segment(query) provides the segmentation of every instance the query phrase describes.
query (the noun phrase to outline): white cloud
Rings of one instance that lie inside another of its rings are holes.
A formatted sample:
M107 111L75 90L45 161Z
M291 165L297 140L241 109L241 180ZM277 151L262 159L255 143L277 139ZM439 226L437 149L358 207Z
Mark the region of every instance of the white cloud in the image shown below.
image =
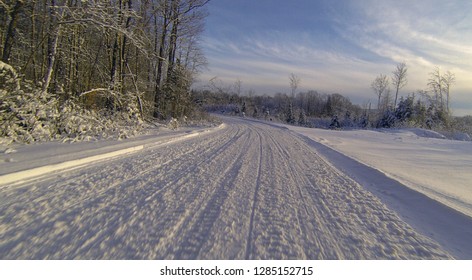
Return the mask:
M339 92L343 94L356 93L371 99L370 83L380 73L390 76L397 62L406 62L408 66L408 84L403 94L426 87L429 72L436 66L456 73L457 81L454 87L457 91L456 100L467 100L463 94L472 93L472 17L467 16L472 10L472 1L446 1L396 0L388 1L368 0L348 2L352 4L343 11L333 10L331 15L332 34L328 34L321 38L304 30L277 30L257 30L248 34L241 34L219 38L207 38L204 45L209 61L209 71L202 76L209 78L216 76L231 84L237 79L241 79L246 88L265 89L275 91L288 91L288 75L293 72L302 77L302 90L314 89L329 92Z
M356 7L362 11L357 24L350 21L344 21L339 31L351 41L372 52L396 62L403 61L409 61L414 64L419 62L425 66L436 65L458 65L472 70L472 32L465 33L461 31L459 27L465 24L472 25L472 18L466 15L472 11L472 2L468 1L378 1L362 2L362 6Z

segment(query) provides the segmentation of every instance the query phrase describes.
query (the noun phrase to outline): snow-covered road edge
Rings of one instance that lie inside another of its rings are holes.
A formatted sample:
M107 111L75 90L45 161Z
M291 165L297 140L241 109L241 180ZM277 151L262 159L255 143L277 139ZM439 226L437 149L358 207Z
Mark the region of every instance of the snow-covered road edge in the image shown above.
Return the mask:
M458 259L470 259L472 256L472 218L405 185L381 171L363 163L315 140L298 132L294 132L302 138L309 144L316 149L323 158L334 167L350 177L363 186L377 197L390 209L394 211L406 222L422 234L431 238L438 242L442 247L451 253Z
M317 140L313 135L304 133L298 127L277 123L251 119L246 120L264 124L282 129L286 129L298 136L315 149L326 162L348 176L361 185L377 197L390 209L394 211L406 222L422 234L438 242L441 246L452 254L458 259L472 259L472 218L457 210L416 190L398 178L374 166L365 163L346 153Z
M144 149L144 145L139 145L134 147L97 155L75 160L68 161L56 164L48 165L44 166L8 174L0 176L0 184L5 184L20 183L25 181L36 177L45 175L52 172L82 166L86 164L115 157L139 151Z
M15 185L38 178L39 177L46 176L53 172L68 170L81 167L88 164L111 159L116 157L128 155L148 148L154 148L182 141L207 133L219 130L225 127L225 123L213 128L199 129L192 131L181 132L170 136L152 138L142 141L130 141L132 146L130 147L123 148L123 144L115 145L110 145L87 151L87 154L92 154L92 155L76 159L72 159L64 161L58 163L48 164L51 159L46 160L44 165L13 172L6 174L0 175L0 186L5 185ZM80 153L71 153L72 156L76 156Z
M472 166L471 147L470 142L437 139L437 133L428 131L411 132L411 129L399 130L388 130L384 132L364 130L330 131L326 130L305 128L271 123L270 126L283 127L295 133L305 136L322 145L340 153L349 158L381 173L385 176L398 182L402 185L421 193L472 218L472 190L469 185L472 180L469 170ZM336 165L343 165L342 161Z

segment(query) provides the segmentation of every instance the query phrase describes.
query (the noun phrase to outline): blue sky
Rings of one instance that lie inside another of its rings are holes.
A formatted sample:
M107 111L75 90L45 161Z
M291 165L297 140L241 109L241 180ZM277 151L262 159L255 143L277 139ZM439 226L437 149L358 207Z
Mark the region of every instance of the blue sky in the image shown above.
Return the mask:
M229 86L240 79L244 90L254 89L258 94L269 94L279 92L289 92L289 76L292 72L301 78L300 91L313 90L329 93L341 93L360 105L376 98L369 86L378 74L390 75L397 63L405 61L408 66L408 84L402 91L403 96L418 89L426 89L428 76L435 66L455 73L457 81L452 90L453 110L456 115L472 114L472 1L468 0L315 0L212 0L208 5L209 14L203 39L202 46L209 63L208 68L201 73L200 78L202 84L215 77Z

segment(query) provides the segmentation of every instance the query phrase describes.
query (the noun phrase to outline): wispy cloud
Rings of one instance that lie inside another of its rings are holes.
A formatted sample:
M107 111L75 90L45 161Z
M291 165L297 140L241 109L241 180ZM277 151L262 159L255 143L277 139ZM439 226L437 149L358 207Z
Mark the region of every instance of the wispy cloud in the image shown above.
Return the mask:
M342 20L338 30L340 34L354 43L371 52L395 62L408 61L414 64L418 63L428 66L440 64L445 65L459 65L463 67L470 67L472 60L472 32L462 33L460 26L472 25L472 19L469 15L472 11L472 1L399 1L368 1L358 6L352 7L361 10L357 20ZM447 12L441 13L445 8Z
M206 43L207 51L212 52L210 64L211 73L225 80L238 79L249 80L256 86L260 86L264 83L270 82L270 87L279 86L283 89L288 88L288 75L293 72L303 78L302 88L308 89L333 90L338 91L342 90L342 85L353 87L354 84L361 84L354 80L360 77L364 79L366 75L358 72L360 68L373 69L376 64L340 52L318 48L307 41L301 43L297 41L288 42L282 33L279 38L273 37L269 39L259 37L255 38L247 37L237 45L232 41L223 41L213 42L209 39ZM226 54L225 50L232 50ZM342 72L338 68L342 66Z
M264 88L274 91L288 91L288 75L293 72L302 78L301 90L314 89L330 92L364 95L367 100L371 97L369 84L380 73L390 75L396 63L405 61L409 68L409 82L405 91L411 91L425 87L428 74L435 65L456 73L457 81L455 88L463 93L472 92L472 12L472 1L406 0L322 1L296 0L296 5L272 6L263 13L261 6L266 7L270 1L231 1L221 0L218 11L219 23L205 37L204 48L209 61L209 71L203 74L202 79L217 76L230 83L240 78L248 88ZM232 10L225 14L226 1Z

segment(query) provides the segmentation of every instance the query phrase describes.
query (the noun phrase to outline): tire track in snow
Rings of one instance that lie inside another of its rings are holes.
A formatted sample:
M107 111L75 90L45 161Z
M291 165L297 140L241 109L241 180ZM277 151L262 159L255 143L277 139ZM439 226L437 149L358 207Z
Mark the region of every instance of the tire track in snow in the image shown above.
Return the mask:
M229 125L223 130L132 155L61 174L61 178L48 180L0 191L0 258L69 259L164 259L321 259L450 258L436 244L415 232L377 199L322 158L300 138L285 130L246 120L228 119Z
M123 183L131 181L136 178L142 177L156 170L156 168L161 168L173 164L176 158L171 158L157 165L149 164L143 168L143 164L139 165L135 165L132 163L124 162L123 166L128 172L127 177L122 177L122 170L121 166L111 169L105 169L108 176L103 176L102 172L93 172L95 171L88 172L87 169L93 169L90 166L97 166L97 164L92 164L86 168L79 171L67 173L67 178L61 172L54 178L49 177L41 178L33 183L28 183L21 187L27 189L34 188L32 189L37 190L36 185L43 184L53 185L59 182L65 185L75 185L77 181L84 181L84 176L91 176L85 179L99 185L108 185L102 192L96 192L91 194L89 198L93 198L102 195L111 188ZM9 193L8 189L12 189L12 194L19 187L13 186L8 186L4 186L6 196ZM153 160L149 160L146 158L140 158L140 163L151 163ZM47 197L42 197L42 200L37 200L38 204L51 198ZM203 151L204 152L215 149L212 145L208 145L207 150ZM114 164L115 160L112 160L107 163L108 166ZM99 162L98 166L103 166L103 164ZM134 172L129 176L130 171ZM112 184L106 183L111 181ZM138 169L136 173L134 169Z
M419 235L365 190L322 159L300 139L292 134L289 138L282 130L276 129L264 134L264 144L270 152L264 152L263 174L275 171L271 179L266 174L261 182L260 190L261 202L265 205L259 205L255 211L253 222L256 227L253 234L255 243L254 258L283 258L350 259L379 258L384 259L395 258L451 258L434 243ZM291 230L297 223L300 231ZM260 129L265 132L270 129Z
M240 152L237 157L233 157L222 172L213 181L212 185L213 193L207 196L207 201L202 204L193 216L193 220L190 220L188 226L182 234L174 234L181 239L173 242L182 245L171 248L175 251L164 257L175 259L196 259L199 255L200 251L207 240L212 229L221 212L222 208L229 196L230 187L232 187L238 173L242 168L241 159L245 154ZM213 154L220 156L223 149L219 149L219 152ZM247 145L250 139L246 138L245 143ZM214 161L214 158L207 161L210 162Z
M60 216L55 218L60 220L62 216L67 215L68 209L73 209L77 207L89 208L93 205L97 205L104 200L104 197L113 196L116 187L122 185L132 185L136 188L144 186L155 178L151 176L145 176L159 168L165 168L166 166L174 164L178 157L172 158L156 165L150 164L143 169L138 168L143 165L134 165L125 161L123 167L113 168L99 168L100 172L88 171L95 168L95 166L103 166L103 164L95 165L79 171L72 172L70 177L66 180L62 180L62 174L60 177L28 184L22 187L5 188L5 206L9 207L9 193L15 194L19 192L26 194L32 189L33 193L36 197L30 196L27 203L40 205L45 203L49 203L57 197L61 197L55 192L51 192L46 188L37 188L36 185L41 184L55 185L59 183L70 187L75 186L80 187L80 192L75 192L81 195L78 197L72 196L78 199L67 205L66 213L61 213ZM214 141L211 141L204 151L196 150L195 157L199 154L215 150ZM153 162L151 154L151 160L139 157L140 162L149 163ZM224 149L233 140L228 139L220 149ZM183 173L191 173L191 169L195 165L191 165L188 169L180 171ZM112 165L123 160L111 160L106 165ZM127 177L121 176L123 168L127 170ZM172 183L163 187L160 191L164 191L164 188L172 186ZM42 217L40 216L37 220L34 224L38 224ZM67 192L67 189L56 189L59 191ZM83 186L79 186L78 182L84 182ZM97 190L94 186L104 186ZM108 176L102 176L105 171ZM88 181L92 182L93 185L86 182ZM200 161L208 160L204 158ZM129 176L131 170L133 174ZM136 178L142 178L137 181ZM133 172L135 168L137 172Z
M311 202L307 203L315 218L311 220L321 231L318 235L322 237L321 255L315 258L342 259L380 258L384 259L397 258L423 258L428 254L433 258L441 256L442 252L437 245L430 242L417 234L407 225L369 193L356 183L321 158L317 154L313 153L307 157L300 156L295 166L290 166L294 172L295 176L300 182L298 186L305 195ZM303 176L300 170L313 169L312 176ZM297 140L300 146L306 146L305 142ZM317 165L309 164L316 159ZM292 145L287 149L293 149L294 145ZM404 244L411 244L409 247ZM306 151L310 150L302 148Z
M283 157L290 153L292 157L300 158L295 162L284 162L283 165L287 170L291 180L294 184L292 186L296 186L296 190L290 189L291 193L296 192L296 194L302 203L303 208L299 212L297 221L303 236L314 236L313 240L306 240L307 244L304 246L306 249L306 257L313 259L320 259L324 258L333 259L338 259L343 257L342 252L337 243L330 240L325 239L325 237L334 236L333 232L326 226L327 222L320 213L313 211L312 206L313 204L307 202L307 197L302 190L302 186L306 187L307 183L305 179L307 175L306 173L301 174L298 170L311 170L312 166L301 166L299 161L304 160L304 157L296 154L298 151L289 152L290 147L283 147L277 141L272 133L271 139L276 145L279 155ZM294 143L299 147L301 147L300 143L297 138L293 138ZM308 157L316 158L316 153L310 154L309 152ZM330 253L328 253L322 248L330 248ZM303 150L306 151L311 152L311 150ZM316 222L322 220L324 222Z
M53 188L59 192L51 192L51 187L39 188L32 186L12 190L16 191L24 189L23 193L27 194L33 187L33 194L40 196L36 199L27 198L28 202L24 202L24 208L28 209L27 205L35 204L39 207L52 206L56 208L65 208L58 212L52 209L45 215L35 215L35 222L30 222L26 225L17 223L16 227L28 226L30 230L24 231L22 235L13 237L19 242L27 240L29 236L38 236L48 228L53 228L56 222L45 223L45 221L58 221L70 219L70 215L81 216L86 219L94 219L88 214L94 212L100 215L99 209L108 208L118 203L112 200L118 196L129 205L138 205L133 208L139 208L139 202L129 198L142 197L148 190L157 191L152 185L145 188L147 183L155 179L155 175L147 177L149 171L155 171L176 163L187 151L177 154L175 158L170 150L170 159L163 164L155 166L131 176L131 178L140 178L140 183L125 176L118 176L127 166L129 170L134 165L122 160L109 161L108 166L116 162L123 162L124 168L110 168L99 165L76 172L80 173L71 180L62 181L58 179L46 182L52 185L59 184L68 187ZM100 254L89 253L93 246L98 244L110 234L110 230L95 231L95 227L86 229L79 226L74 231L79 235L85 236L87 238L77 238L76 255L89 256L95 258L104 257ZM209 159L207 157L199 158L198 155L215 151L215 142L222 142L221 150L235 139L225 138L226 142L221 140L221 138L215 139L208 137L211 141L206 142L205 150L197 149L192 145L188 146L194 150L192 154L187 154L187 158L181 161L189 164L186 168L178 171L184 174L191 174L194 167L194 162L187 160L198 158L202 162ZM94 191L95 186L82 187L80 182L85 182L88 180L97 183L96 187L100 188L99 192ZM171 174L173 180L158 191L162 191L166 188L172 187L177 181L182 179ZM132 219L136 211L132 209L125 213L124 219ZM15 235L15 227L11 227L11 231L3 232L3 236L10 236ZM153 159L151 154L151 159L137 158L145 163L152 163ZM67 196L69 204L56 205ZM108 215L107 221L122 219L122 218ZM94 169L100 171L90 175L94 178L89 178L89 173ZM69 195L68 189L75 189L75 195ZM142 192L138 196L126 189L135 189L134 193ZM39 253L38 258L48 258L45 254ZM40 244L43 238L39 237L36 243ZM218 156L217 152L208 156ZM12 205L5 205L7 209ZM108 176L103 176L104 171ZM110 221L111 225L117 224ZM90 188L91 194L87 194ZM116 186L120 186L117 191ZM98 226L108 226L108 224Z
M258 207L254 207L254 241L253 252L254 258L284 258L293 259L306 258L305 250L309 247L301 248L305 245L296 241L302 241L303 229L304 225L300 220L300 215L301 210L296 206L298 202L293 196L293 191L294 181L287 167L287 163L290 159L291 155L281 148L280 138L278 142L273 136L282 133L280 129L276 129L267 127L263 129L255 125L254 129L266 132L260 134L264 144L263 148L261 164L261 185L257 195L261 198Z
M175 253L176 248L175 244L181 244L178 242L187 242L180 237L195 223L194 219L201 211L201 205L206 203L209 195L216 190L215 184L211 184L204 178L198 178L202 173L206 173L206 170L202 170L202 166L209 164L207 163L217 162L221 160L224 151L233 143L245 135L239 133L239 128L233 137L226 136L230 140L225 142L220 146L208 151L208 153L199 154L199 164L195 164L188 157L187 161L191 163L193 167L190 173L188 169L185 173L180 170L171 172L173 174L186 174L175 180L172 179L164 184L174 186L158 196L161 198L155 200L163 202L164 209L160 208L153 211L158 212L167 213L161 221L156 221L156 227L166 229L156 234L156 240L157 246L153 250L157 252L153 258L176 258L176 254L183 258L179 252ZM212 180L218 182L223 175L219 175ZM231 130L228 134L232 135Z
M259 162L257 170L257 178L255 184L254 190L254 194L252 200L251 213L249 223L248 234L246 244L245 258L244 259L248 260L252 258L251 254L252 254L253 233L254 223L254 218L256 210L256 206L258 201L258 195L261 183L261 179L262 171L261 173L263 153L262 152L263 148L262 137L260 133L258 133L259 139Z
M201 248L198 258L207 259L244 259L248 244L247 241L252 201L255 187L258 186L258 171L260 167L258 156L260 155L260 145L257 145L259 137L258 131L250 127L242 126L248 137L245 142L241 141L234 143L234 147L226 152L226 162L232 162L231 159L240 154L242 155L232 170L239 170L238 174L233 174L234 178L228 186L224 185L220 186L228 189L228 198L225 203L221 208L212 230L207 237L207 240ZM239 128L241 125L236 124Z
M293 137L294 144L301 150L306 151L301 155L295 155L298 151L293 149L294 145L285 147L285 151L279 144L278 148L286 153L291 150L295 156L299 159L295 162L289 163L284 166L289 170L289 173L293 181L296 183L293 185L297 187L299 198L303 203L303 207L306 213L306 217L305 221L309 221L304 226L309 229L308 231L314 232L314 243L307 247L313 250L307 252L310 258L325 259L344 259L343 251L339 246L338 242L330 237L336 236L336 233L328 226L332 219L326 219L322 212L318 211L320 205L307 202L309 197L303 194L302 187L314 186L306 182L306 174L301 174L299 170L313 170L313 166L319 166L321 165L315 162L312 166L308 165L302 167L302 164L307 158L316 159L317 155L308 149L302 149L303 145L296 137ZM314 172L318 175L324 176L328 175L326 173Z

